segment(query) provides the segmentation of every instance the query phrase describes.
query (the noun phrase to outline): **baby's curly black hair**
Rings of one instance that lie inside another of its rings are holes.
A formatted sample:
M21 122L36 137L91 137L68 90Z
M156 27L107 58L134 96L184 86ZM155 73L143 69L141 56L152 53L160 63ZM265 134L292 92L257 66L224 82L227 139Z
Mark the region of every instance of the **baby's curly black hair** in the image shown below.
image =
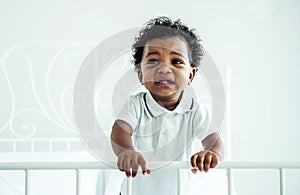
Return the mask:
M160 16L150 20L146 23L143 29L141 29L137 36L133 45L132 44L133 56L133 62L135 66L135 70L138 71L140 70L140 65L142 58L145 44L149 41L153 39L160 38L164 38L178 36L184 40L185 40L188 46L189 52L189 57L191 66L198 68L200 64L200 61L204 53L202 45L200 43L201 40L198 35L196 35L195 31L194 33L195 29L190 29L185 25L181 23L180 19L173 21L168 17Z

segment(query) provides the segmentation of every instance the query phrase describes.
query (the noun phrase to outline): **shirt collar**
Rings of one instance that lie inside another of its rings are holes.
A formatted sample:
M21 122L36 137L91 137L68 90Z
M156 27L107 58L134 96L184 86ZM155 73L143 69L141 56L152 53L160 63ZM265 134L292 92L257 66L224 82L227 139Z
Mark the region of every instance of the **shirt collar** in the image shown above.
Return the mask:
M184 91L180 101L176 108L172 111L168 110L165 108L159 105L154 99L149 91L144 93L143 97L144 103L144 107L148 114L148 115L152 117L157 116L164 113L176 113L183 114L189 111L193 110L195 102L195 95L192 89L192 87L188 86Z

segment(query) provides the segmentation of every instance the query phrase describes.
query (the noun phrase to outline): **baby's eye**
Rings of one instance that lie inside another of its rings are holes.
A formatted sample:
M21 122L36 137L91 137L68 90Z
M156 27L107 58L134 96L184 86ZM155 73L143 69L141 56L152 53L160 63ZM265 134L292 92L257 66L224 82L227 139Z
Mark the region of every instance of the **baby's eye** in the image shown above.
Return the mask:
M178 59L174 59L173 61L172 59L172 64L177 65L184 64L184 62L183 61Z
M159 64L159 61L155 59L150 59L152 60L148 60L147 63L148 64L153 64L154 65Z

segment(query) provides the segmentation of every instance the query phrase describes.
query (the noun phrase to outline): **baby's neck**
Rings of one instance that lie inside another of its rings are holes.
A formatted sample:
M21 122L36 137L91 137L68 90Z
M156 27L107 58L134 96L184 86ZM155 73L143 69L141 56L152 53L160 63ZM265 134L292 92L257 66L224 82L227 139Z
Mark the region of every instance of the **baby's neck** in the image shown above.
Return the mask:
M172 111L173 110L176 108L179 102L178 100L178 102L174 104L175 103L165 102L159 102L157 103L168 110Z
M179 103L181 99L182 95L182 92L179 96L169 97L156 97L152 95L152 96L159 105L171 111L175 109Z

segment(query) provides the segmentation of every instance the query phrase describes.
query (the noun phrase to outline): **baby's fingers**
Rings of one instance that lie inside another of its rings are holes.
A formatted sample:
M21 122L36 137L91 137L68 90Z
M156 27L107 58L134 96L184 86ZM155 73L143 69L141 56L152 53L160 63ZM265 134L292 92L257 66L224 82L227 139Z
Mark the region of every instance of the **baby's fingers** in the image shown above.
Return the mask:
M198 170L203 171L204 169L203 162L204 164L204 157L205 153L204 152L201 152L197 153L191 157L192 172L195 173L197 173Z
M217 154L211 151L201 151L192 156L191 159L192 171L193 173L197 173L197 167L201 172L203 171L207 172L210 168L214 168L218 165L219 161L219 158Z
M204 159L205 156L201 155L199 155L197 159L197 164L198 168L201 172L204 171L204 161L205 157Z
M135 160L132 160L132 166L131 164L132 170L132 176L133 178L137 175L138 171L139 163L137 159L133 159Z
M209 169L209 168L213 168L211 167L212 159L213 159L211 155L207 155L205 156L204 165L204 169L206 173Z
M197 166L197 162L198 154L196 154L192 156L191 159L191 164L192 168L198 167Z
M123 160L124 162L124 158L123 157L119 157L118 160L117 165L120 171L124 171L124 167L123 164L124 166Z
M212 168L214 168L218 165L219 161L218 157L216 156L212 158L211 167Z
M120 171L124 171L127 177L136 177L136 174L137 176L139 166L141 166L143 175L144 174L150 174L151 172L151 170L147 169L145 160L141 154L137 152L127 151L129 152L124 152L120 155L119 156L118 160L117 165L120 170Z
M124 170L125 172L127 177L131 177L131 159L130 158L126 158L126 160L125 158L123 162Z
M142 173L143 175L148 174L152 173L151 172L151 170L149 169L147 169L147 165L145 159L143 158L139 158L139 163L142 169Z
M191 163L192 169L191 170L194 174L198 172L197 163L198 154L196 154L192 156L191 159Z

